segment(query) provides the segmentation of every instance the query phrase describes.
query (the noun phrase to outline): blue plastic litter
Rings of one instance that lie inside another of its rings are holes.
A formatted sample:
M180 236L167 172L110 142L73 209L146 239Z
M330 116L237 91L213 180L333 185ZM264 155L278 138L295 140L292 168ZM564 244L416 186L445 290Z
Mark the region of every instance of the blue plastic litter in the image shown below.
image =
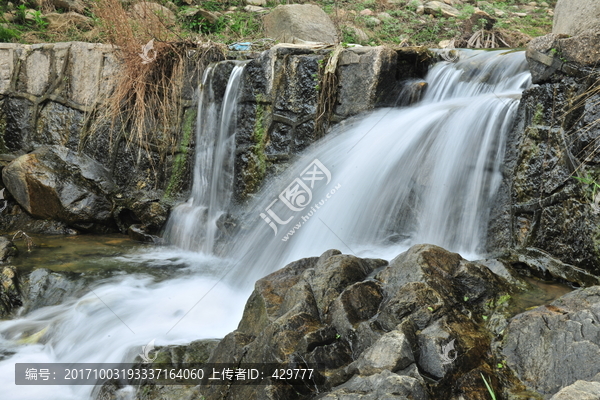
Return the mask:
M229 44L229 49L237 51L245 51L250 50L252 43L250 42L245 42L241 43L237 43L230 45Z

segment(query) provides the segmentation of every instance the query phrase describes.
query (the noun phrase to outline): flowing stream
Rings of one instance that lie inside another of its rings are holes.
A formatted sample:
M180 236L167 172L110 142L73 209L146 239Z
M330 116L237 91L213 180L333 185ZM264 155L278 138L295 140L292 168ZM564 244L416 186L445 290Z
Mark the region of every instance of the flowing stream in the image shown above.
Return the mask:
M284 174L267 184L240 220L240 231L217 253L218 219L229 210L232 191L235 111L244 64L234 65L222 100L216 99L211 81L215 68L209 68L205 74L199 112L198 148L192 198L174 211L167 228L167 236L175 246L143 248L118 257L118 262L150 268L179 265L167 281L138 273L117 275L93 286L85 296L54 306L41 308L19 318L0 322L0 383L3 399L89 399L93 388L85 386L14 386L14 362L126 362L142 351L140 347L154 339L157 345L184 343L199 339L221 337L235 329L255 280L293 260L317 255L333 247L345 253L390 259L414 243L434 243L474 258L484 243L490 205L501 180L501 168L506 136L511 127L522 91L531 84L523 52L463 51L459 63L436 63L426 78L428 87L422 101L410 107L380 109L341 123L324 139L306 150Z

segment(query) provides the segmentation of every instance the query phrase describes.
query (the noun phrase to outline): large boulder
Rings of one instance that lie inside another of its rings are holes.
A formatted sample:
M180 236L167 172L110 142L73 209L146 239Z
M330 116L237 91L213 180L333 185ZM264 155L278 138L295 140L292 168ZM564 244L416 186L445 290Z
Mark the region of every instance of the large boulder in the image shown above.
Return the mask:
M516 316L508 326L503 351L507 364L527 386L542 394L551 395L579 380L590 381L600 372L600 285L567 294L549 305L540 307ZM569 399L564 395L559 395L556 399Z
M596 0L558 0L554 12L553 33L559 34L576 35L592 30L598 30L600 18L600 3Z
M113 228L112 203L108 198L115 188L110 174L103 166L89 157L61 146L41 147L34 152L18 157L2 170L2 178L8 190L23 209L35 217L62 221L77 229L99 231L105 231Z
M310 4L292 4L290 5L279 5L270 13L264 19L264 24L266 36L287 43L294 43L307 41L312 42L337 43L338 39L335 27L330 19L327 15L320 7Z

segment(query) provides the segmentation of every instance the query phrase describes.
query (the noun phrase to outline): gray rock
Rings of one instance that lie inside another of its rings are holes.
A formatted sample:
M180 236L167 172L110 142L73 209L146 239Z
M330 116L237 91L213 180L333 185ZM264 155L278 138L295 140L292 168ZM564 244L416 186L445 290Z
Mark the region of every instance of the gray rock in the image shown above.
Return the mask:
M326 13L319 6L308 4L292 4L290 5L279 5L275 9L264 18L265 34L269 37L285 43L296 43L298 40L303 41L333 43L337 43L338 39L335 27Z
M61 304L67 299L82 294L86 288L88 283L77 274L60 272L54 272L47 269L41 268L33 271L29 276L23 290L23 308L22 313L24 314L43 307Z
M429 14L436 16L440 15L446 18L455 17L460 16L460 11L455 8L444 3L440 1L431 1L424 4L424 13Z
M269 11L269 9L267 8L262 7L253 5L246 5L244 8L245 11L248 12L265 13Z
M592 380L600 371L600 285L589 288L577 290L564 296L548 305L518 315L511 320L507 329L502 352L508 365L527 386L545 395L552 395L579 380Z
M54 31L65 31L75 26L80 29L89 28L93 25L93 20L90 18L73 11L69 12L63 13L52 12L44 15L44 19L48 22L47 29Z
M497 194L490 220L487 246L489 251L506 253L514 250L539 249L558 260L560 264L548 263L540 258L541 267L557 265L567 274L571 265L576 275L582 276L578 271L585 270L588 275L600 276L600 251L596 238L600 229L600 214L594 210L591 186L572 178L582 171L591 171L599 160L594 150L599 131L596 123L599 97L593 96L586 97L572 110L582 117L562 119L554 113L557 98L566 99L576 92L581 93L588 92L591 88L588 83L581 83L557 73L551 80L532 87L523 93L515 125L507 141L502 185ZM576 279L586 285L591 284L588 279L582 280Z
M391 331L382 336L369 348L363 352L358 360L353 365L360 375L373 375L386 370L393 372L405 369L414 362L414 356L412 352L412 347L406 335L398 331Z
M20 253L17 248L13 242L9 239L5 237L0 237L0 262L4 262L9 261L12 257L16 256Z
M598 20L600 20L600 3L595 0L558 0L554 12L553 28L552 32L556 34L565 34L573 36L592 30L598 29Z
M600 400L600 383L596 382L589 382L578 380L573 384L562 389L556 394L552 396L550 400Z
M5 318L11 315L16 309L22 305L21 285L17 269L11 266L7 266L3 267L0 267L0 318Z
M393 399L402 400L406 399L417 400L427 400L429 397L422 381L408 376L401 376L388 371L384 371L378 374L366 377L356 376L346 383L333 389L332 392L316 398L326 400L366 400Z
M141 225L135 224L128 227L128 236L133 240L141 242L150 243L160 243L160 238L156 236L146 233L141 226Z
M79 13L83 13L85 9L85 3L81 0L51 0L52 5L57 8L68 11L73 11Z
M438 320L437 322L427 327L418 334L418 350L419 348L418 364L426 373L438 379L443 378L447 373L453 369L453 363L454 359L462 349L455 348L453 351L446 354L442 351L444 347L450 345L454 339L444 320Z
M600 278L578 267L564 263L545 252L539 249L531 248L526 248L510 252L504 259L514 263L521 263L527 265L540 279L555 280L561 280L575 283L581 286L591 286L600 284Z
M157 3L146 1L141 1L134 4L130 11L132 15L148 24L153 23L163 23L169 26L176 24L176 16L171 10Z
M597 33L588 32L570 38L563 35L554 33L533 39L528 45L527 50L527 58L530 69L532 73L533 82L538 83L546 81L555 73L560 72L574 76L583 76L586 72L579 71L577 67L592 67L596 65L600 62L600 37ZM570 65L573 63L577 65Z
M19 204L29 213L39 218L59 220L79 229L100 230L110 229L112 222L112 204L107 198L114 189L114 184L108 171L98 163L87 156L78 154L62 146L41 147L32 153L17 158L3 169L2 176L7 188Z

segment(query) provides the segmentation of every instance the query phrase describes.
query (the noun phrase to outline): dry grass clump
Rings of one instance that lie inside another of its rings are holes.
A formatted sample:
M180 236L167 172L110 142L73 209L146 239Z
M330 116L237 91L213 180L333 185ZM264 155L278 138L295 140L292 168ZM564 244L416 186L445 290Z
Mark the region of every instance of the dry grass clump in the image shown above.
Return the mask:
M137 9L136 13L125 11L120 0L99 0L94 4L94 12L101 20L102 28L109 42L118 47L118 56L122 64L114 91L102 108L95 128L108 119L111 121L111 132L117 132L119 137L124 137L128 145L134 145L139 148L138 161L143 149L150 156L150 150L157 150L162 159L168 154L173 152L178 142L182 112L181 103L181 94L186 57L195 58L197 68L202 69L211 62L222 59L223 50L213 43L200 44L182 40L171 21L158 10L147 7L147 2L137 1L130 5L129 10Z

